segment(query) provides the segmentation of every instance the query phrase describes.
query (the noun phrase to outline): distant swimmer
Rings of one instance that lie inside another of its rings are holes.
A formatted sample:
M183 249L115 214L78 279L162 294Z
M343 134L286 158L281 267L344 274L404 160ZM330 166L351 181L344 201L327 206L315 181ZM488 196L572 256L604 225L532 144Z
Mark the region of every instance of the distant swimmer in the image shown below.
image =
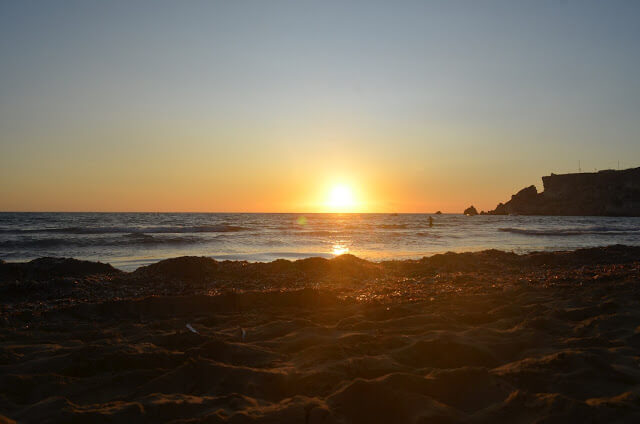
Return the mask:
M433 219L430 215L429 220L429 227L433 227Z

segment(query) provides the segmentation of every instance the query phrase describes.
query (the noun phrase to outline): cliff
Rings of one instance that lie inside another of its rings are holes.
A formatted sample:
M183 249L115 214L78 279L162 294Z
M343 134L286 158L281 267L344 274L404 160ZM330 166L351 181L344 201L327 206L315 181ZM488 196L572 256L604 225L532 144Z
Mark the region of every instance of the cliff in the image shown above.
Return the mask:
M496 208L487 214L500 215L512 214L525 215L573 215L596 216L640 216L640 167L626 170L604 170L599 172L552 175L542 177L544 188L543 193L538 193L534 185L521 190L505 203L498 204Z

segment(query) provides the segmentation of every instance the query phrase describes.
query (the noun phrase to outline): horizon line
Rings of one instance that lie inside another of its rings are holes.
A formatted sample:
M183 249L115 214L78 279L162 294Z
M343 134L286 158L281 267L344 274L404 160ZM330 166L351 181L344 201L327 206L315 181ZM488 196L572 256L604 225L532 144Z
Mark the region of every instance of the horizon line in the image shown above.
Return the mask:
M87 210L83 211L44 211L20 211L0 210L0 213L106 213L165 213L186 214L190 213L199 214L299 214L303 215L316 214L335 214L339 215L350 214L375 214L398 215L404 215L427 214L435 215L439 213L445 215L443 214L465 215L461 212L445 212L441 211L429 212L256 212L218 211L91 211Z

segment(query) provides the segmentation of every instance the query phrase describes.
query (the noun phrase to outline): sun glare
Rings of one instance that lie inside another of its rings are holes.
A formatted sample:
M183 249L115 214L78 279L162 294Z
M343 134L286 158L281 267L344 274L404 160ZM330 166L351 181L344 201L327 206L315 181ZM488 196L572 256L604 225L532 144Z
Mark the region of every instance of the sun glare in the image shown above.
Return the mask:
M349 253L349 247L346 245L341 243L337 243L332 246L332 254L336 256L337 256Z
M351 210L355 205L355 200L351 188L347 186L343 185L339 185L332 188L330 192L327 204L331 209L335 211L339 211L343 212Z

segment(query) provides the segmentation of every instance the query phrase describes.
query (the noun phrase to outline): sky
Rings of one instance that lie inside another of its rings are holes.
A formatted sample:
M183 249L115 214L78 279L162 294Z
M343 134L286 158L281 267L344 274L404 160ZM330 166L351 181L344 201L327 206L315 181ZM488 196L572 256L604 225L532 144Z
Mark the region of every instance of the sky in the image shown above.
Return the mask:
M0 211L143 211L320 212L331 210L330 193L343 186L352 194L349 209L360 212L460 212L470 204L487 211L531 183L542 189L540 176L581 170L640 167L640 2L634 1L269 1L62 1L58 2L0 1Z

